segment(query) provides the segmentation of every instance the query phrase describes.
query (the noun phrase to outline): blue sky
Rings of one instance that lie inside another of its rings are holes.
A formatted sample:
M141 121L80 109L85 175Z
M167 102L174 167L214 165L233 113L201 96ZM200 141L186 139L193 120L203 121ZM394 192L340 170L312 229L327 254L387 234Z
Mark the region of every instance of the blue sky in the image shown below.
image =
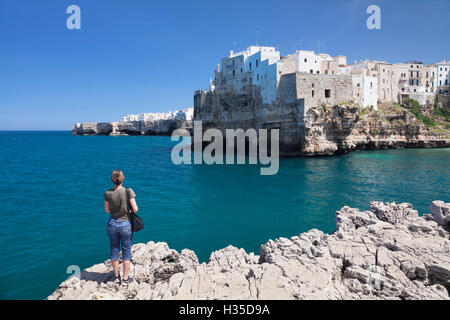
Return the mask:
M259 44L276 46L284 56L296 49L317 50L319 41L323 52L347 55L350 62L367 58L398 62L417 59L428 64L450 58L450 44L447 33L450 28L450 1L446 0L332 1L233 1L74 0L0 0L0 130L43 129L70 130L74 122L119 120L126 113L160 112L192 106L194 91L199 88L206 88L217 64L232 49L236 50L255 44L257 36ZM381 7L382 30L367 30L366 25L366 9L372 3ZM67 30L66 25L66 9L71 3L81 7L81 30Z

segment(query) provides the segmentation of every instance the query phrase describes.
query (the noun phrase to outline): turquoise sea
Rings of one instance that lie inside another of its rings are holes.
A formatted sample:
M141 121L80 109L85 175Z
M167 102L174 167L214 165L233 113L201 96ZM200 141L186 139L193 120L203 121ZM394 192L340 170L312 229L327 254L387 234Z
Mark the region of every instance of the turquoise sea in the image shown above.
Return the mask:
M112 170L122 169L126 177L124 185L131 187L135 190L140 211L145 223L145 229L134 236L134 242L165 241L174 249L194 249L201 261L207 261L211 252L231 244L259 254L259 245L270 239L282 236L289 237L314 228L333 233L335 225L334 212L345 205L367 210L370 200L405 202L411 202L421 214L426 213L432 200L450 201L450 149L397 150L353 153L338 157L281 159L279 173L274 176L260 176L258 165L173 165L170 159L171 148L177 142L171 142L169 137L148 137L72 136L70 132L5 132L0 132L0 196L2 224L0 235L1 250L0 299L45 299L68 275L65 271L69 265L79 265L82 269L108 259L109 245L106 229L108 217L103 208L103 192L111 186L109 177Z

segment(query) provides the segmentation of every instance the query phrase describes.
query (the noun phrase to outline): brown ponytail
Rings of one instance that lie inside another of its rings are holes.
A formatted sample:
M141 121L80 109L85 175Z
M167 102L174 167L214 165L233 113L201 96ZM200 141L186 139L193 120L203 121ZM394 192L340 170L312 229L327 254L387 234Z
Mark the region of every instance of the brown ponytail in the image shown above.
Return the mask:
M116 185L118 186L119 185L123 182L124 178L124 176L121 170L114 170L112 173L111 178L112 182Z

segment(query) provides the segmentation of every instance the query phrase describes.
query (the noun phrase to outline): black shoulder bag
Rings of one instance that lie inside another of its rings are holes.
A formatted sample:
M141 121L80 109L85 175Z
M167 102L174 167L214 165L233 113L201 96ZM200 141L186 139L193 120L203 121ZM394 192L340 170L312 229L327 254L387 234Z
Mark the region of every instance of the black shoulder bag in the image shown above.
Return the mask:
M128 215L128 216L131 226L133 232L137 232L143 229L144 227L142 219L135 213L133 212L130 201L130 195L129 190L130 189L126 188L128 203L130 209Z

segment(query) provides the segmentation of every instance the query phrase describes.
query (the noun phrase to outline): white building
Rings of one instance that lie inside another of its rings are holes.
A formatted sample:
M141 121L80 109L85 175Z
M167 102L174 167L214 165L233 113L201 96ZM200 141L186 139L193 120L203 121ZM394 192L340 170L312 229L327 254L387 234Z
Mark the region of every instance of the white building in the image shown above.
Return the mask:
M191 121L193 118L193 114L194 108L193 107L179 111L177 111L175 115L175 119L178 119Z
M321 53L317 54L313 51L297 50L296 52L283 58L283 74L297 72L315 74L323 74L336 75L340 74L340 66L346 65L346 56L338 55L340 56L333 57L325 53Z
M222 70L219 65L215 73L215 80L211 88L215 90L220 90L228 92L232 92L238 94L245 94L251 92L257 88L260 89L263 103L270 103L276 100L277 87L281 71L280 53L274 47L254 46L250 46L245 50L235 53L231 50L228 57L221 59Z
M361 75L353 75L352 77L353 91L354 101L359 104L360 107L365 107L372 106L377 111L378 90L377 81L376 77Z
M450 86L450 61L446 60L442 60L444 61L434 64L437 68L437 86Z
M166 113L150 113L132 114L124 116L122 119L123 122L144 121L148 121L171 120L175 119L188 120L192 120L193 116L193 107L182 110L170 111Z
M434 99L434 93L436 89L436 72L437 68L434 66L424 66L422 62L410 62L393 64L393 73L392 80L394 92L393 98L393 102L404 103L405 99L413 99L418 101L422 105L429 103L433 103Z
M290 55L286 56L283 60L283 74L286 74L296 72L315 74L320 74L322 66L322 59L325 59L313 51L297 50L296 52Z

